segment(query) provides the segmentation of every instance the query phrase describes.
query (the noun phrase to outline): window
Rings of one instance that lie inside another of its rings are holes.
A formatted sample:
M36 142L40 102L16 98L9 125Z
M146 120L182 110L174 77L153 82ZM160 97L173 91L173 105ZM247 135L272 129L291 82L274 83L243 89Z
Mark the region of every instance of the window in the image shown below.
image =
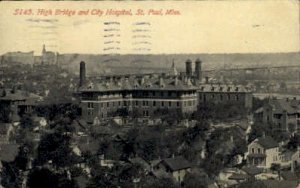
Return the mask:
M221 93L220 98L220 100L223 101L223 95Z
M153 106L156 106L156 101L153 101Z
M180 102L178 100L177 105L178 108L180 106Z
M170 91L168 91L168 95L169 97L172 96L172 92Z
M239 95L236 95L236 99L238 102L239 98Z
M252 148L252 153L256 153L254 151L254 148Z
M161 106L164 107L164 101L162 101Z
M169 101L169 107L171 107L171 101Z
M163 96L163 92L161 90L160 95Z
M94 107L93 103L89 102L88 101L88 105L87 103L89 109L93 109Z
M110 105L108 101L107 103L107 107L111 106Z
M260 148L258 148L258 154L262 153L261 152Z

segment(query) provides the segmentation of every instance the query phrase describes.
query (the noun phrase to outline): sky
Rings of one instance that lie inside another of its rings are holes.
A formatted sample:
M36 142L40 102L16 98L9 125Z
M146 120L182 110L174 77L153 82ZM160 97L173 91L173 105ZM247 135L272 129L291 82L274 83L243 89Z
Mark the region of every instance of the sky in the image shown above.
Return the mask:
M236 1L229 1L146 1L142 2L132 1L121 1L110 2L104 1L78 1L72 2L64 1L56 2L52 1L24 2L0 1L0 54L12 51L34 51L38 56L41 52L42 44L46 45L47 50L56 51L60 53L78 53L101 54L117 53L122 54L149 54L200 53L257 53L300 52L299 1L294 0L260 1L256 0ZM131 10L132 15L99 15L100 10L105 13L107 9L118 10ZM52 11L52 15L39 14L39 9ZM174 9L179 15L166 15L165 11ZM62 15L62 10L74 11L76 15ZM163 15L148 14L152 9L157 12L162 11ZM135 15L138 9L144 10L144 15ZM85 15L78 15L79 11L90 11Z

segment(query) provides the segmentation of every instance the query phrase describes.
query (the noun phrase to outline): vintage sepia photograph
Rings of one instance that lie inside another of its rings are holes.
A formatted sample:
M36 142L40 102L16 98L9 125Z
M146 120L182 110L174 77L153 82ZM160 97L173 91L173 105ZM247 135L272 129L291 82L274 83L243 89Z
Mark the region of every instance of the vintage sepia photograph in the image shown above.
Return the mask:
M248 0L202 1L0 1L0 188L296 188L300 186L300 0L270 0L266 1Z

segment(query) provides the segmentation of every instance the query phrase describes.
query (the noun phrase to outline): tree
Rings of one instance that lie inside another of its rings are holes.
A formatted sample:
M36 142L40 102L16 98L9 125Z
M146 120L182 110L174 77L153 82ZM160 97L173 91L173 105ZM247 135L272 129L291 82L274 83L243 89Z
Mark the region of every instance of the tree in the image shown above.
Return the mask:
M142 187L145 188L167 188L165 187L170 188L179 188L180 186L174 182L174 180L168 177L155 178L153 177L147 177L142 183Z
M65 174L58 174L53 172L46 168L43 168L39 169L34 169L29 173L28 177L27 186L30 188L39 188L43 187L44 188L76 188L78 187L75 183L74 181L68 179Z
M40 169L34 169L29 173L28 178L27 186L30 188L42 188L40 187L47 188L53 188L57 187L58 183L58 179L57 175L52 172L48 169L44 168Z
M207 188L208 186L208 179L207 175L199 173L189 173L185 175L183 183L184 186L182 187L187 188Z
M90 178L88 183L87 188L97 188L102 187L111 188L116 187L117 184L116 177L106 169L98 165L96 165L92 168L91 173L92 177Z
M71 149L70 144L70 138L68 135L56 132L50 134L48 134L42 137L39 144L37 151L38 155L36 161L40 165L45 163L50 160L52 160L53 164L57 167L64 167L72 165L72 164L77 161Z
M273 172L277 172L279 179L280 177L280 173L281 165L276 163L272 163L270 168Z

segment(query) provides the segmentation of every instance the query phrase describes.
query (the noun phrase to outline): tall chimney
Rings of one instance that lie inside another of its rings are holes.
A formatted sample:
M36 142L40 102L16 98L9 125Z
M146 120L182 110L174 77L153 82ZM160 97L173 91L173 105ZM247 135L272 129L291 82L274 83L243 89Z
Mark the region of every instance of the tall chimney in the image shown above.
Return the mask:
M80 63L80 80L79 85L80 87L84 85L86 80L86 74L85 63L86 62L82 61Z
M192 62L189 58L186 62L186 76L191 77L192 75Z
M197 59L195 62L195 73L196 79L201 81L202 79L201 65L202 63L200 59Z

